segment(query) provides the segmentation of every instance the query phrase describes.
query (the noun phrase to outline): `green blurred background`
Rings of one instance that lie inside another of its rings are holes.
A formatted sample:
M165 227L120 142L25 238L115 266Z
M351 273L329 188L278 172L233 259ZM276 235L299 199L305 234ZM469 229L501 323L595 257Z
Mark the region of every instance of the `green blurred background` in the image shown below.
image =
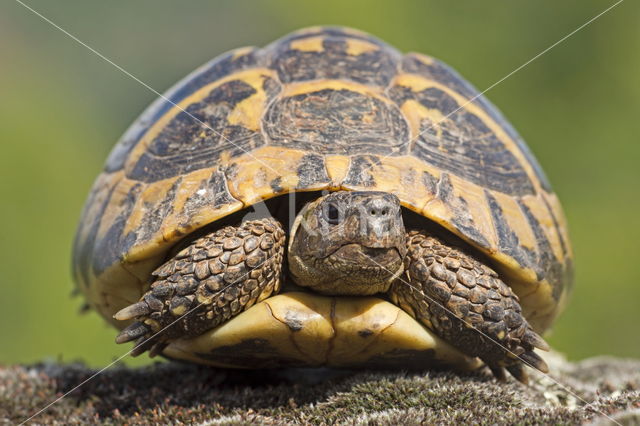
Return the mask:
M129 349L112 343L116 333L94 314L78 316L79 299L71 299L70 248L82 204L112 145L155 95L12 0L3 0L0 6L0 298L0 363L32 362L48 358L65 361L82 360L94 366L102 366ZM601 354L640 357L640 258L640 190L640 4L628 0L491 90L487 95L521 132L544 167L566 209L576 256L576 286L571 302L548 338L552 345L573 359ZM68 1L26 0L28 4L160 92L205 61L229 49L246 45L263 45L295 29L314 24L346 24L373 33L402 50L425 52L446 61L482 91L609 6L613 1L435 1L237 1Z

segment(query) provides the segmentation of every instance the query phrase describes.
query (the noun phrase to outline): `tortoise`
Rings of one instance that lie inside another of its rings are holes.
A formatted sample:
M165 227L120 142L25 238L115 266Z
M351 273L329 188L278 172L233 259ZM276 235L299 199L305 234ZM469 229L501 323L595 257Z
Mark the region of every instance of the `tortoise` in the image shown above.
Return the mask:
M244 47L219 56L187 76L145 110L113 149L87 200L74 243L74 277L89 306L120 330L116 343L135 341L134 356L143 353L222 367L265 368L309 366L395 368L451 367L467 371L486 364L498 379L506 379L506 371L522 382L528 381L524 364L545 372L549 369L533 348L549 349L542 337L565 304L572 282L572 253L562 208L544 173L520 136L487 99L444 63L425 54L405 54L366 33L343 27L312 27L292 33L263 48Z

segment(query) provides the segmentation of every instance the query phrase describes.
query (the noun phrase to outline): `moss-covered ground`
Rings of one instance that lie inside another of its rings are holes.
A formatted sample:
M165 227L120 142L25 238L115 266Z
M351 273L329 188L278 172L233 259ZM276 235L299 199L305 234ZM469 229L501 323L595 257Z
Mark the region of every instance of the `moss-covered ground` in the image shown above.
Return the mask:
M178 423L231 424L416 424L420 423L529 424L572 424L590 422L611 422L603 413L624 424L640 422L640 361L605 358L596 358L572 364L555 357L552 361L553 377L572 391L573 395L543 375L533 374L529 387L510 379L501 384L482 371L464 375L447 372L380 372L321 370L253 371L229 371L175 363L164 363L138 368L115 366L98 375L33 419L36 424L174 424ZM6 366L0 369L0 423L18 423L28 418L57 397L72 389L96 372L79 364L40 364L28 366Z

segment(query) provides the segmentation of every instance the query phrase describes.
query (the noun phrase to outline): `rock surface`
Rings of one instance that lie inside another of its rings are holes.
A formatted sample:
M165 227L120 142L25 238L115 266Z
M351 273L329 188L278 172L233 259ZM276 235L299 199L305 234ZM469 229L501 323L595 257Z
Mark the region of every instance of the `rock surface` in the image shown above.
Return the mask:
M556 355L548 358L554 380L533 372L530 385L524 386L512 379L500 384L484 371L461 375L448 372L372 372L336 370L230 371L176 363L162 363L142 368L112 367L97 375L32 419L34 424L150 424L183 423L220 424L335 424L414 424L418 423L533 424L619 423L624 424L640 424L640 361L601 357L570 364ZM0 423L20 423L97 372L78 364L40 364L31 366L0 366Z

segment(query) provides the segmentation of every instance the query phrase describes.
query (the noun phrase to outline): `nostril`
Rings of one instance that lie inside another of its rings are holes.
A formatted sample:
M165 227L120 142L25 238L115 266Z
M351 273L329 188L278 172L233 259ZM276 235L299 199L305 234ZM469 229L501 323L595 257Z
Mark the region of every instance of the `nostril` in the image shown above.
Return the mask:
M376 217L385 217L385 218L391 215L391 211L390 209L385 207L386 208L370 208L367 213L371 216Z
M381 219L388 220L394 217L399 210L399 206L395 203L390 202L385 199L381 199L377 198L369 201L364 207L363 213L367 216L373 219L379 220Z

